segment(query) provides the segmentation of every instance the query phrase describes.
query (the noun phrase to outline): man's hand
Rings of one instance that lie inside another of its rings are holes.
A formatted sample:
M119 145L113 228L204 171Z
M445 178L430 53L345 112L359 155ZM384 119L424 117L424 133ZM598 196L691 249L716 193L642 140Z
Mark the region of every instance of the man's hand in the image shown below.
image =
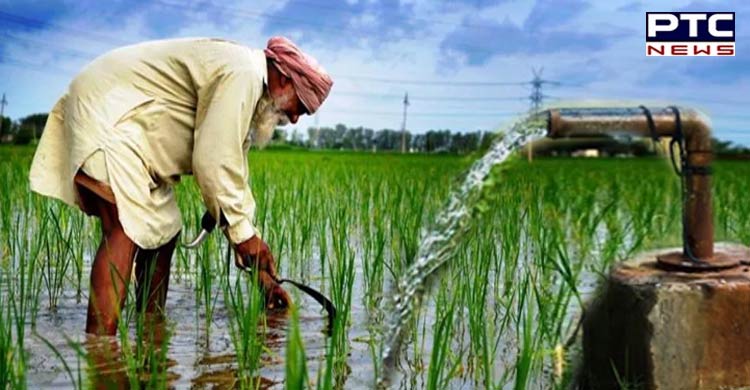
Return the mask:
M284 310L290 306L291 300L286 291L276 282L275 278L272 278L266 271L260 271L258 279L265 296L265 303L268 310Z
M256 235L249 239L235 246L236 257L235 258L235 265L242 270L249 268L259 271L267 271L275 280L277 277L275 263L273 256L267 244Z
M261 288L265 296L266 307L269 309L285 309L290 305L291 299L284 289L277 283L278 277L276 270L275 261L267 244L257 236L254 236L249 239L235 246L236 255L235 260L235 265L239 268L245 270L253 270L258 273L258 280Z

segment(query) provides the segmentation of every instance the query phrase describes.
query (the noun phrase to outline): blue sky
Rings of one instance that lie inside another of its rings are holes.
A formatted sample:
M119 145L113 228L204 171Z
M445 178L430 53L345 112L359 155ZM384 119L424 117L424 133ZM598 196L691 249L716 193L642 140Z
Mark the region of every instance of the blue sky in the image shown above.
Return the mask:
M532 68L543 68L543 78L561 82L544 88L549 104L581 100L616 99L642 103L684 104L701 108L711 116L717 137L750 146L750 57L747 44L750 39L746 17L750 15L749 1L703 1L469 0L299 0L277 1L163 0L71 1L0 0L0 93L5 92L9 103L4 112L15 119L31 113L48 111L76 73L94 57L120 45L169 37L212 36L231 39L262 48L271 35L287 35L320 61L336 81L333 90L316 119L321 126L343 123L354 127L401 128L403 94L409 92L410 102L407 126L413 133L446 128L456 130L497 129L529 108L530 87L521 83L532 79ZM736 11L736 58L687 58L645 57L645 11ZM303 132L317 121L309 116L294 126Z

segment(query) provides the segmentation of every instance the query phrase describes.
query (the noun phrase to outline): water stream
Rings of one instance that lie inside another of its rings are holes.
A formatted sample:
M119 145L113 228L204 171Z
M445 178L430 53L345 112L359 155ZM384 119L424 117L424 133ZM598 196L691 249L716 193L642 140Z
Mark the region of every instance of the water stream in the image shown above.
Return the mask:
M492 145L489 151L472 165L460 187L453 192L445 208L439 213L433 226L428 230L422 232L416 258L398 283L394 296L393 307L387 327L381 354L381 367L380 374L376 381L377 388L388 388L395 374L397 361L400 355L402 343L406 327L425 292L444 266L453 256L462 236L470 229L472 212L478 196L486 185L491 169L504 161L517 149L526 144L544 136L546 132L546 120L536 116L529 116L513 124L508 132Z

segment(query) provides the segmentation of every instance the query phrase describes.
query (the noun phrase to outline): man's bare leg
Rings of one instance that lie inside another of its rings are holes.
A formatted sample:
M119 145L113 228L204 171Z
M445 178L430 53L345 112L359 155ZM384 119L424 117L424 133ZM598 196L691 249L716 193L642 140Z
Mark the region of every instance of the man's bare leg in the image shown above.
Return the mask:
M86 332L101 335L115 335L121 310L124 305L127 293L127 288L137 247L135 243L126 235L119 221L117 210L115 205L104 200L89 192L89 199L95 199L96 213L101 218L103 237L92 266Z
M153 250L141 250L138 255L136 261L136 290L137 308L140 312L145 307L146 314L164 314L170 273L171 261L175 247L179 234L160 248Z

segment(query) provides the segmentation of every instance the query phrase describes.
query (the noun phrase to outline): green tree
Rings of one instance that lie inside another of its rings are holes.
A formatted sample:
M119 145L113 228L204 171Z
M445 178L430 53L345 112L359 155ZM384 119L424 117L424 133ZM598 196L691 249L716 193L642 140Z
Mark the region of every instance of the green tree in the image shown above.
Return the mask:
M13 127L12 120L8 117L4 116L0 116L0 137L5 134L13 133L12 132L12 125Z
M36 114L32 114L19 120L18 129L15 140L17 144L27 144L38 139L41 136L48 117L48 113L38 113Z

